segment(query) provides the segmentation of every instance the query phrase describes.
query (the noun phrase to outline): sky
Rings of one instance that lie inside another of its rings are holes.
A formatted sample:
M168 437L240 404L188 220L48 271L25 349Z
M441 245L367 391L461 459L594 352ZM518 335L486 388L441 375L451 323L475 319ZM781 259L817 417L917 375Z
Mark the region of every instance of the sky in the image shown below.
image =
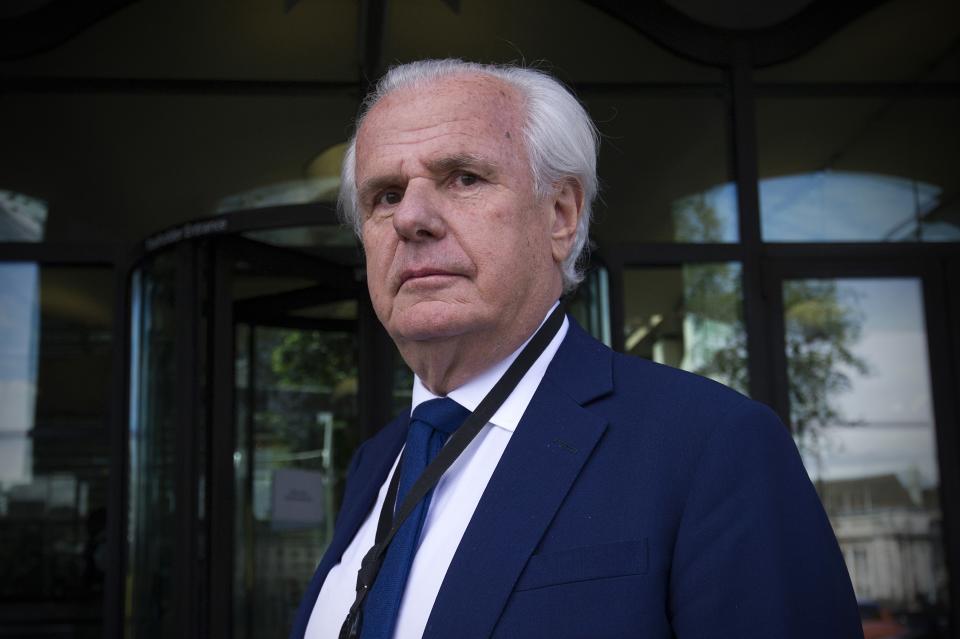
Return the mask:
M936 451L921 284L917 278L837 279L841 299L854 299L863 319L861 336L851 350L869 366L866 375L847 370L851 380L851 389L835 398L835 404L846 421L860 423L852 426L835 426L828 429L827 444L818 469L814 459L806 458L811 475L826 479L892 473L907 477L916 469L925 485L934 485L938 479Z
M30 441L26 436L32 425L35 406L37 361L38 267L31 263L1 263L0 268L0 486L6 487L11 483L29 481L31 469L28 462Z

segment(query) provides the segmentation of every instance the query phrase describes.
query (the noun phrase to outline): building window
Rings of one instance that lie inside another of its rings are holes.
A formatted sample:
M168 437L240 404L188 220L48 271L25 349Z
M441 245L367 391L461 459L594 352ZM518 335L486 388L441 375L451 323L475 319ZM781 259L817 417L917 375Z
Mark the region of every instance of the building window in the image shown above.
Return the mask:
M0 263L0 533L0 572L7 576L0 589L5 628L10 626L32 636L52 627L68 628L75 637L100 637L106 549L106 515L109 472L108 417L112 348L112 274L109 269L48 267L26 262Z

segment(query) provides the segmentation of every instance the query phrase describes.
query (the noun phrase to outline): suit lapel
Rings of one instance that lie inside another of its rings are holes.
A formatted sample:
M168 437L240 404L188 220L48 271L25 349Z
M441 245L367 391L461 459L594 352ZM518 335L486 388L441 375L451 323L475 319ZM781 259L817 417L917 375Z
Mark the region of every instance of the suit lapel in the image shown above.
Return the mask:
M379 491L404 443L409 421L409 414L403 414L387 426L383 434L384 440L375 450L365 451L365 456L369 455L371 459L361 461L356 471L357 478L364 482L357 490L355 496L345 497L344 506L338 518L333 541L323 560L332 559L331 567L337 563L372 507Z
M581 406L585 403L612 390L610 352L596 343L572 322L568 334L513 435L481 499L447 572L425 630L424 638L467 637L489 637L525 565L606 428L606 422Z

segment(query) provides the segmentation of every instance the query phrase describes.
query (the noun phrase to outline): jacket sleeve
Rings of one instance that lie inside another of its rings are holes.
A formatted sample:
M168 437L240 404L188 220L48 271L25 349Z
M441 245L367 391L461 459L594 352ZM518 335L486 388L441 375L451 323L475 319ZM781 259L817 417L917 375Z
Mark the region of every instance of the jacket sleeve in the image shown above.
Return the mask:
M855 597L835 536L788 431L770 409L756 402L744 402L718 421L701 450L677 535L670 576L669 613L677 639L691 639L725 637L768 639L863 639Z

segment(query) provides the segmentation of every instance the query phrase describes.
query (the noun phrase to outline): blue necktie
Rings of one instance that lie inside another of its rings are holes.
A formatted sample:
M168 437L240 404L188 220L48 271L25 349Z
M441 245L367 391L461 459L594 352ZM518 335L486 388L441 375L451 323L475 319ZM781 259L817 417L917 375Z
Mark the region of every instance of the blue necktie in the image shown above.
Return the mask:
M417 505L392 539L376 580L365 603L362 622L361 639L392 639L403 593L417 547L420 535L432 495L432 489ZM465 421L469 414L468 410L448 398L437 398L422 403L413 411L403 453L395 508L400 504L413 485L440 450L449 435Z

